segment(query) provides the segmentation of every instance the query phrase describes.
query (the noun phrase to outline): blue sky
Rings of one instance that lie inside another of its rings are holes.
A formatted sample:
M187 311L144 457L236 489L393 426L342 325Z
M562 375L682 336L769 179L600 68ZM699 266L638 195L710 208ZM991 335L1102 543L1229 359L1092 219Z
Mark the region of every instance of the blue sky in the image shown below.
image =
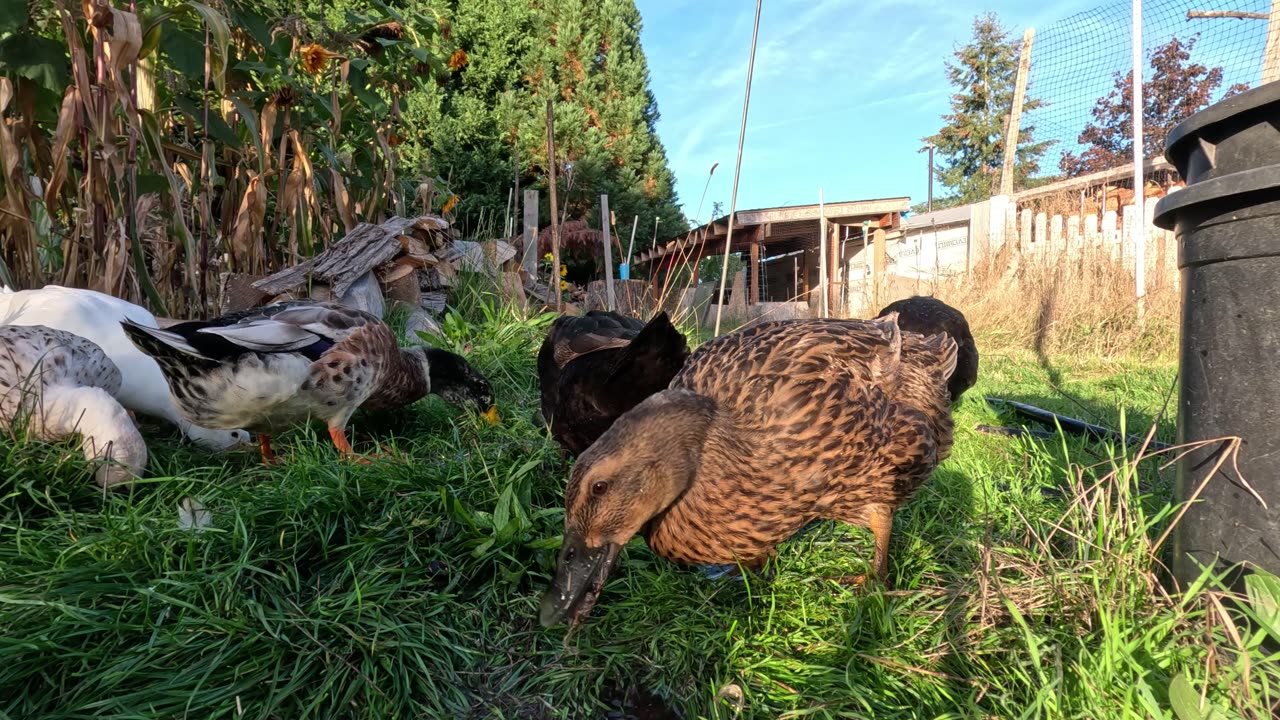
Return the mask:
M1088 106L1110 87L1111 66L1128 56L1128 4L1108 4L1110 13L1122 12L1122 28L1107 28L1125 44L1100 54L1065 38L1074 33L1087 33L1100 15L1083 16L1078 24L1062 20L1099 6L1098 1L955 0L946 4L921 0L764 0L739 190L738 209L816 203L820 185L827 201L904 196L923 201L927 193L927 166L920 139L938 130L950 93L942 63L969 37L974 16L993 10L1015 37L1030 25L1055 53L1096 59L1087 83L1071 71L1046 74L1042 89L1055 97L1056 115L1040 119L1054 134L1072 135L1085 125ZM718 161L699 220L705 221L715 200L728 212L754 10L751 0L636 0L643 17L642 39L661 116L658 125L687 215L694 219L710 165ZM1261 57L1262 21L1211 21L1194 59L1208 63L1210 57ZM1185 0L1163 0L1144 4L1146 47L1165 41L1172 32L1185 32ZM1267 0L1211 0L1193 2L1196 8L1266 9ZM1257 81L1251 60L1228 72L1228 80ZM1108 55L1100 67L1096 57Z

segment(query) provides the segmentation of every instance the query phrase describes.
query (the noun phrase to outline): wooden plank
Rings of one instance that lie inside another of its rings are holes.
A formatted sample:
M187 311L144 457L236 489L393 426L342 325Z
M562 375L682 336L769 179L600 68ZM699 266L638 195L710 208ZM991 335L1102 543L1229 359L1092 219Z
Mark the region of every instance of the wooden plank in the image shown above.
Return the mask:
M1017 192L1011 198L1019 202L1038 197L1042 197L1068 191L1074 191L1095 186L1110 184L1114 181L1133 178L1132 165L1126 165L1119 168L1095 172ZM1162 158L1144 161L1144 176L1157 172L1175 170L1174 166Z
M606 292L606 310L614 310L617 306L613 280L612 251L610 233L610 217L607 194L600 194L601 218L603 229L602 239L604 252L604 269Z
M1101 241L1101 236L1099 228L1099 216L1093 212L1084 217L1084 231L1083 233L1085 245L1091 248L1096 247Z
M846 219L863 216L874 217L889 216L909 210L910 198L894 198L833 203L825 203L823 208L813 205L754 210L740 211L735 214L735 228L759 224L812 220L817 220L822 217Z
M1020 52L1011 111L1004 139L1004 154L1000 185L1000 195L1012 195L1021 116L1024 103L1034 38L1034 28L1026 28Z
M1119 243L1120 241L1118 230L1118 218L1117 214L1113 209L1103 214L1101 235L1102 243L1113 260L1118 258Z
M1064 239L1063 235L1064 223L1063 217L1059 214L1055 214L1050 220L1049 229L1049 252L1055 259L1059 257L1063 254L1064 246Z
M1024 208L1021 212L1020 222L1019 243L1018 252L1027 252L1031 250L1033 239L1033 214L1031 210Z
M1036 253L1044 253L1047 249L1047 214L1044 212L1035 213L1034 220L1034 227L1033 248Z
M523 225L524 251L522 259L522 267L530 277L536 276L538 260L537 243L539 216L539 192L535 189L530 190L526 189L523 194Z

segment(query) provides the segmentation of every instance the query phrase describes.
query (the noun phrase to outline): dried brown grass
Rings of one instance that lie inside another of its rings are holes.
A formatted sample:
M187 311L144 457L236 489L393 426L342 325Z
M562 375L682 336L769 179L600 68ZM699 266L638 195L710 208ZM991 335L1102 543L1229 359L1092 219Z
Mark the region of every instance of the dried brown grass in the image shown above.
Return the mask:
M1114 259L1103 249L1084 249L1079 258L1049 262L1031 256L998 258L975 268L969 276L936 287L934 295L963 310L975 334L981 337L985 347L1031 349L1050 355L1124 356L1137 359L1172 359L1176 351L1180 313L1179 297L1173 277L1149 276L1141 313L1136 299L1134 274L1120 260Z

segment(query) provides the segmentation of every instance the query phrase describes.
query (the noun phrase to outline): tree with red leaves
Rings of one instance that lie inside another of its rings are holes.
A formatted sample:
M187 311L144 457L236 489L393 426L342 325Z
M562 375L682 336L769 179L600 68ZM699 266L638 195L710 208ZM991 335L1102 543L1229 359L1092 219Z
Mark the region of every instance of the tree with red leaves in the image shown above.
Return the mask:
M1150 65L1153 71L1152 79L1143 85L1143 148L1146 159L1162 154L1165 137L1180 122L1213 102L1215 93L1223 82L1223 69L1190 62L1192 50L1199 35L1184 40L1175 37L1150 53ZM1066 152L1060 160L1060 169L1069 177L1110 169L1132 162L1132 71L1124 75L1116 72L1114 89L1106 96L1098 99L1092 111L1093 119L1079 136L1077 142L1087 148L1081 155ZM1247 85L1235 84L1222 97L1228 97L1248 89Z

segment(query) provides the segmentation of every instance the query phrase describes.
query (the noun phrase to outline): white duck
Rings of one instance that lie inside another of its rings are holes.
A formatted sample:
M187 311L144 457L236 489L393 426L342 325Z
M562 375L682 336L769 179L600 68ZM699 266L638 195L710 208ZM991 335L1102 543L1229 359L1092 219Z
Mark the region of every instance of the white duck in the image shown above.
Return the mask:
M0 325L34 326L41 325L79 335L97 345L118 368L122 376L122 385L116 396L121 404L129 410L169 421L177 425L188 438L210 449L223 450L248 442L248 433L243 429L215 430L193 425L179 413L170 395L166 381L157 363L139 350L126 336L120 322L125 319L154 328L159 326L155 317L146 309L115 297L94 291L49 285L37 290L14 291L0 284Z
M56 442L79 434L86 459L96 467L95 474L98 483L105 488L129 481L141 475L147 459L147 448L136 427L113 395L121 388L121 372L96 344L71 333L42 326L0 326L0 429L26 429L33 437Z

